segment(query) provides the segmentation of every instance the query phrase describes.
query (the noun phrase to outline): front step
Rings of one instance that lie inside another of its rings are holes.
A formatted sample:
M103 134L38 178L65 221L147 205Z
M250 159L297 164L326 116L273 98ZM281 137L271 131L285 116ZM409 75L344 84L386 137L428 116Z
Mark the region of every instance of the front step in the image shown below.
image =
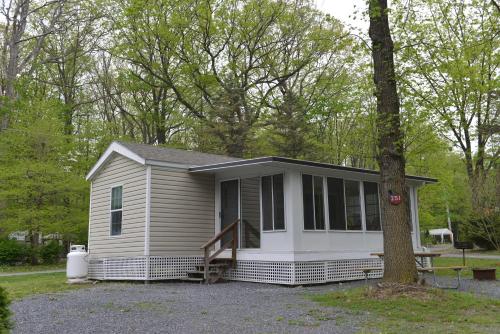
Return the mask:
M232 261L225 259L217 259L209 264L208 273L208 283L215 283L221 280L225 272L231 265ZM199 282L206 282L204 277L205 273L204 268L205 270L205 265L197 265L194 270L187 271L187 277L182 281Z

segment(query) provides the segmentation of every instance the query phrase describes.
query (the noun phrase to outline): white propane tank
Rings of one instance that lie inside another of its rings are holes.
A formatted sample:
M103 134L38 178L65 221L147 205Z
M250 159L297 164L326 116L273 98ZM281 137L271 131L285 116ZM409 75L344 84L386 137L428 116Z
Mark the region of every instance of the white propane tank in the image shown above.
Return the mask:
M86 280L88 272L88 259L87 261L88 254L85 249L85 245L73 245L70 247L70 251L67 255L67 273L68 283L77 282Z

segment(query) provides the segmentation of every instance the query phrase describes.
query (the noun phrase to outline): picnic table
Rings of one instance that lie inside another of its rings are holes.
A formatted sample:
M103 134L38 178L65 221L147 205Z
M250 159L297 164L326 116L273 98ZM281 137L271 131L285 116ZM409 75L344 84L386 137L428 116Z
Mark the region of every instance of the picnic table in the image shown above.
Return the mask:
M433 276L434 283L437 287L457 289L460 288L461 281L460 280L460 274L462 270L467 268L464 266L434 267L433 264L433 259L442 255L440 253L430 252L414 252L415 260L421 267L416 269L423 274L426 272L432 272ZM457 282L456 286L446 287L441 286L437 283L436 274L435 274L437 270L452 270L456 272L457 278ZM369 254L373 256L377 256L383 260L384 252L377 252ZM429 257L430 261L430 266L426 267L424 264L424 259ZM420 258L420 261L417 259Z
M433 267L433 259L436 257L440 257L442 253L430 252L414 252L415 258L415 260L419 266L423 268L425 267L425 263L424 262L425 258L429 258L430 260L430 266ZM384 254L385 253L381 252L370 253L371 256L377 256L383 260Z

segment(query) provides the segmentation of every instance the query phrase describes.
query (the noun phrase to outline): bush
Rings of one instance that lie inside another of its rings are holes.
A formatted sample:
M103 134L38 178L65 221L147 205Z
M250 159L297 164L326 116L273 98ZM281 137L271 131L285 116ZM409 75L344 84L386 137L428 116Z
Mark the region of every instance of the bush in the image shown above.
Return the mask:
M59 245L57 241L52 241L47 244L41 247L39 251L39 255L43 262L43 263L47 264L51 264L59 262L60 257L63 251L63 247Z
M13 265L19 263L25 263L29 255L29 249L26 245L15 240L1 239L0 242L0 265Z
M1 287L0 288L0 333L4 333L8 331L11 327L11 324L9 320L10 312L8 308L9 304L9 300L8 300L6 291Z
M469 241L471 241L476 245L483 249L491 250L492 249L500 250L500 215L496 214L489 217L477 219L473 219L467 222L463 227L464 233Z

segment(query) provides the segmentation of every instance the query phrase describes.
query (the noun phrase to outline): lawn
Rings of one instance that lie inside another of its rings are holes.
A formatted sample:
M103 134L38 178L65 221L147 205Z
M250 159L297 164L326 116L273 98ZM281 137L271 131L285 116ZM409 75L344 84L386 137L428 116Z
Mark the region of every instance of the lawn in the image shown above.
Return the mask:
M368 320L363 325L361 333L463 333L498 333L500 326L500 301L496 300L481 298L468 293L446 291L433 289L423 295L390 295L385 298L376 298L365 287L338 292L310 296L313 300L325 306L348 309L355 314L368 314Z
M42 271L60 269L64 269L66 268L66 264L64 261L63 263L51 264L30 265L10 266L3 266L5 265L0 266L0 273L24 272L38 271Z
M66 273L50 273L48 274L39 274L16 276L0 277L0 286L5 288L11 300L20 299L30 295L44 293L51 293L72 290L84 287L89 287L89 284L75 284L71 285L66 283Z
M497 279L500 279L500 260L488 259L475 259L466 257L466 266L470 267L462 272L462 277L471 278L472 276L472 270L469 268L478 267L496 267L496 275ZM438 257L433 260L433 266L462 266L463 262L462 258L456 258ZM440 270L436 271L436 275L445 276L456 276L455 272L451 270Z

